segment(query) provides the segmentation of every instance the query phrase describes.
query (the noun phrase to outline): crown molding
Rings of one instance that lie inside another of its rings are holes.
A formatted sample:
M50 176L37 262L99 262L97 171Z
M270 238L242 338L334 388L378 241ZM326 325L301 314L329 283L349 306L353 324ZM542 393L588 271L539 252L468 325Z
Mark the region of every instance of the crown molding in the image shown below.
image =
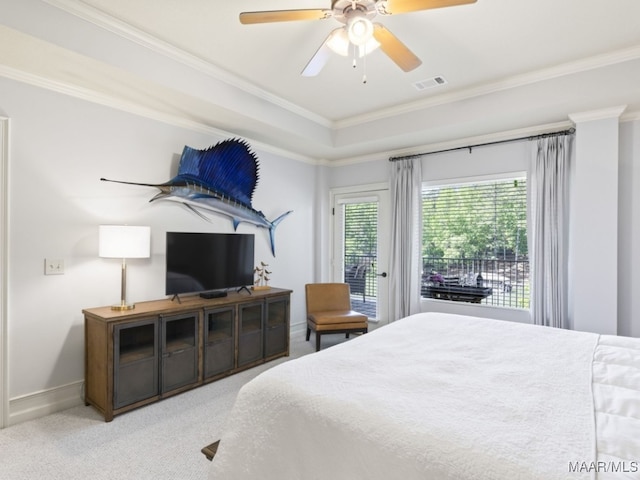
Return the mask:
M377 161L391 157L407 156L416 155L429 154L451 149L464 148L470 145L480 145L486 143L514 140L519 138L539 135L569 128L575 125L570 121L565 121L548 124L546 124L476 136L460 138L452 141L426 144L405 149L375 153L370 155L346 158L340 160L320 162L321 164L333 167L338 167L373 161Z
M42 0L46 3L95 25L175 61L179 62L210 77L237 88L251 95L327 128L333 127L331 121L269 92L201 58L189 53L119 20L94 7L88 5L76 0Z
M576 113L569 114L569 118L576 124L585 122L616 118L620 118L627 106L624 105L602 109Z
M425 100L395 106L374 112L352 117L334 122L334 129L356 126L365 123L405 114L420 110L491 94L583 72L607 66L635 60L640 58L640 45L604 54L590 57L539 70L505 78L498 81L472 88L460 90L446 94L439 95Z
M238 136L237 134L212 127L203 123L175 115L142 106L134 102L123 100L118 97L54 80L0 64L0 76L41 88L137 115L143 117L163 123L203 134L225 138ZM280 156L305 163L316 164L315 159L292 151L276 147L251 138L243 136L254 148Z
M635 111L631 112L625 112L620 118L620 122L629 122L636 121L640 120L640 111Z
M570 128L575 126L573 114L568 121L559 122L534 126L518 129L492 133L484 135L461 138L453 141L426 144L408 149L403 149L331 161L327 160L320 160L317 164L332 167L337 167L380 160L382 158L423 154L428 154L444 150L460 148L473 144L479 144L504 141L525 137L534 136ZM608 115L600 118L610 118L616 116L620 116L620 122L627 122L640 121L640 111L630 112L625 112L624 115L620 115L620 106L609 109L598 110L604 113L608 112Z
M338 160L320 159L307 156L245 137L255 148L307 164L319 166L338 167L375 161L395 156L402 156L436 152L442 150L463 147L470 144L486 143L548 133L557 130L572 127L575 123L606 118L620 117L620 122L640 121L640 111L624 112L625 105L606 109L569 115L570 121L547 124L471 137L465 137L451 141L420 145L406 149L391 150L358 156L346 157ZM238 135L197 122L148 108L91 90L53 80L0 64L0 76L88 101L142 116L153 120L198 132L223 138Z

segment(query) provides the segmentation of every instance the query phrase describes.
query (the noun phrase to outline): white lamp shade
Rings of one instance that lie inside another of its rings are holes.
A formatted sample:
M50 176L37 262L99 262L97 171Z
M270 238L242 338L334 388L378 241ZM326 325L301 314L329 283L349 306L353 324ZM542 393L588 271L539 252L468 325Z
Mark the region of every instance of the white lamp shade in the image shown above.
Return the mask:
M350 53L351 42L345 26L332 31L326 41L326 44L333 52L342 56L348 56ZM358 48L358 56L361 58L377 49L381 44L370 34L370 38L363 43L354 43Z
M349 52L349 48L350 42L345 28L341 27L336 29L331 32L325 44L334 52L342 56L348 56Z
M101 225L99 227L99 257L110 258L150 258L150 227L146 226Z
M351 18L348 23L347 28L347 32L350 42L356 45L365 45L373 36L373 32L374 28L372 22L366 17L358 15Z
M380 47L380 43L374 38L372 37L366 44L358 46L359 53L359 57L361 58L369 54L375 50Z

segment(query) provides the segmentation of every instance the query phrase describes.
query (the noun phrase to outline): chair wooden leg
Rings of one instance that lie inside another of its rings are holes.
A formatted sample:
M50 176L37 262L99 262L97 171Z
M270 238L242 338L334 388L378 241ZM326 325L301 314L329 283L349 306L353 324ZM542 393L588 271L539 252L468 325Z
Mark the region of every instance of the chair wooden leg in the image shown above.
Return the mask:
M310 339L310 335L311 331L310 327L307 327L306 334L306 341L309 341Z
M321 334L318 332L316 332L316 352L320 350L321 342Z
M348 332L345 334L345 338L347 338L348 339L350 335Z

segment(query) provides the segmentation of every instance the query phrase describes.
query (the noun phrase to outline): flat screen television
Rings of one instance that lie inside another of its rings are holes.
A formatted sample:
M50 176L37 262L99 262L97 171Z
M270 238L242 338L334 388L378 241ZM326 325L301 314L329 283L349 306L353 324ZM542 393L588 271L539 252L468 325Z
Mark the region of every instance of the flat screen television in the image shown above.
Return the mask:
M221 292L234 288L239 289L253 284L254 262L254 234L201 233L179 232L166 232L166 294L175 296L179 294L211 292Z

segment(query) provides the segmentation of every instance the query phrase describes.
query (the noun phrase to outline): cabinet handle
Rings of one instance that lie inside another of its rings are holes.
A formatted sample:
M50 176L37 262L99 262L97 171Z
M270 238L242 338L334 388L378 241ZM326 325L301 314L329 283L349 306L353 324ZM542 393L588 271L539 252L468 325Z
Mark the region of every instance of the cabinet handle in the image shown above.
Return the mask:
M188 349L179 349L181 350L169 351L171 352L166 352L163 354L163 358L167 358L171 356L179 354L184 352Z

